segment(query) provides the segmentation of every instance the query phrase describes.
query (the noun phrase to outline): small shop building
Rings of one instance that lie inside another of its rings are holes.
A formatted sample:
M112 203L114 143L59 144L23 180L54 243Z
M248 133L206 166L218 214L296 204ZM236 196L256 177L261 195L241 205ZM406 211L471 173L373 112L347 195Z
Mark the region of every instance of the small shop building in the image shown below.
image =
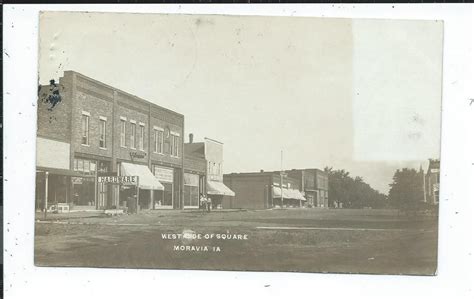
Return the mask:
M225 196L223 202L223 207L231 209L268 209L277 207L290 208L303 207L306 203L306 199L299 189L300 181L296 178L291 177L285 172L266 172L262 170L261 172L238 173L224 174L224 183L235 192L235 196L231 197Z
M185 143L184 147L185 153L185 172L190 182L193 174L194 186L188 185L189 190L194 187L194 193L189 192L191 197L190 203L199 203L199 196L202 194L211 199L213 209L219 209L223 208L223 198L236 196L234 191L223 183L223 143L213 139L205 138L203 142L193 142L193 134L190 134L189 143ZM193 205L192 207L198 207Z

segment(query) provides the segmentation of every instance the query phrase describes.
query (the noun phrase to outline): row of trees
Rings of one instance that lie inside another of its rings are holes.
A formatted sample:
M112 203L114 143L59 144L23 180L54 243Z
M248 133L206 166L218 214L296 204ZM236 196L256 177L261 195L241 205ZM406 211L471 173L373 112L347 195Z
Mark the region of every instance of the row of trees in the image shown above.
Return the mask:
M410 168L397 169L393 177L388 196L374 189L359 176L352 177L349 172L342 169L335 170L331 167L327 167L323 170L329 175L329 198L338 204L342 203L343 207L348 208L362 208L366 207L377 208L395 208L401 211L408 212L416 212L422 210L429 210L431 207L424 201L424 174L422 170L417 170Z
M386 208L388 204L387 196L374 189L359 176L351 177L350 173L342 169L335 170L331 167L327 167L323 170L328 174L329 180L329 197L332 202L336 202L338 204L342 203L343 207L348 208L362 208L366 207L377 208Z

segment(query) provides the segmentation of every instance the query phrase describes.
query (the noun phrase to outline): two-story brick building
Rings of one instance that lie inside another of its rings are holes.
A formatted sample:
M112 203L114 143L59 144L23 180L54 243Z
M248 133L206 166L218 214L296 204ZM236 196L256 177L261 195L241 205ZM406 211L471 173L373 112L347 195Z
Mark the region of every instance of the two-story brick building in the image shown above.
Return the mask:
M328 174L323 171L319 169L314 168L312 169L294 169L286 171L290 177L297 179L299 183L298 189L302 191L304 195L307 200L307 205L313 207L320 207L327 208L329 205L329 193Z
M139 176L139 202L141 208L183 208L183 171L184 167L183 150L184 120L183 115L157 105L73 71L65 71L58 84L40 87L38 103L37 154L37 208L43 209L46 195L49 203L67 203L73 209L101 209L125 206L128 197L134 194L130 187L103 183L98 183L98 176L104 175ZM57 90L60 100L51 100L52 89Z

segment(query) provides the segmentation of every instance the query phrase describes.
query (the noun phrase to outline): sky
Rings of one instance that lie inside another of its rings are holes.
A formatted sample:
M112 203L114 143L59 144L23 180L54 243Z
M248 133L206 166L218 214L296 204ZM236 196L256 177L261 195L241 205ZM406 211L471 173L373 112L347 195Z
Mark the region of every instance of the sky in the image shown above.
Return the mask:
M442 60L443 24L435 21L408 21L287 17L242 17L236 16L44 12L40 18L39 81L47 85L50 79L58 79L65 70L73 70L117 88L185 115L185 134L193 133L195 142L207 137L224 142L224 172L260 171L299 168L323 168L327 166L346 169L353 175L362 177L377 190L387 193L395 170L402 167L427 168L428 158L439 158L440 148Z

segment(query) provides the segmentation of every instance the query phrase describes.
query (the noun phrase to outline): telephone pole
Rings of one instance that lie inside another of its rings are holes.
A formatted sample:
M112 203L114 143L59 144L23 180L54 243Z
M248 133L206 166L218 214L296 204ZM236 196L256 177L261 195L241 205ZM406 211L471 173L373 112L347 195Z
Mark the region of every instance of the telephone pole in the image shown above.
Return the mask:
M280 180L281 197L281 206L283 209L283 150L281 150L281 163Z

